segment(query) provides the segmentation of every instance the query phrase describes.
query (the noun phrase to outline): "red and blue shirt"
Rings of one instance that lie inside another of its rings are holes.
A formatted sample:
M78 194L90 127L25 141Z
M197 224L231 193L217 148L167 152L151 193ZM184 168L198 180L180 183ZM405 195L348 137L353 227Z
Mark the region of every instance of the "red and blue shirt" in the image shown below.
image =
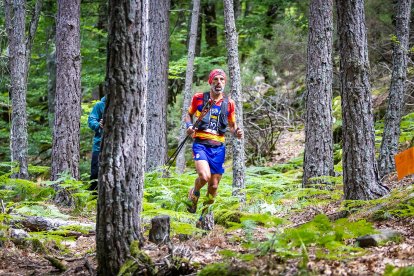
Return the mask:
M213 104L209 111L210 113L210 122L208 128L204 130L197 130L193 137L205 140L211 140L219 142L224 143L225 138L224 134L219 134L217 131L218 121L218 117L221 112L221 105L224 99L224 97ZM188 109L188 113L195 116L197 120L201 114L203 107L203 93L197 93L193 96L190 107ZM229 123L236 123L235 112L235 104L232 99L228 99L227 118Z

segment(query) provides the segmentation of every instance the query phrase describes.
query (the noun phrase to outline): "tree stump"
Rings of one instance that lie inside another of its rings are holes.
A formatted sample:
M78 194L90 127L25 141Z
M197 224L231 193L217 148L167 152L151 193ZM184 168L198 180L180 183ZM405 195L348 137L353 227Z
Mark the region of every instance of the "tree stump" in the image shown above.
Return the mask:
M170 217L166 215L160 215L162 216L157 216L151 219L151 223L152 225L149 234L149 241L153 242L157 244L164 244L170 241Z
M210 212L202 216L201 216L199 220L196 224L196 227L207 231L211 231L214 227L215 223L214 222L214 216L212 212Z

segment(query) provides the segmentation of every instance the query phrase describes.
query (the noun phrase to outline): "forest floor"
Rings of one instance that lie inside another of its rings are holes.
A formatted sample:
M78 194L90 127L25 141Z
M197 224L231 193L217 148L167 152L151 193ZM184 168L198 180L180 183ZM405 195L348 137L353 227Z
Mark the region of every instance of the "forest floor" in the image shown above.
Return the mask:
M414 217L403 218L391 218L373 222L376 229L390 228L399 231L403 236L402 240L389 242L380 246L368 247L363 255L337 259L321 258L317 253L317 248L311 245L306 248L306 257L281 259L277 254L259 254L257 248L247 248L243 245L247 238L254 241L259 244L268 241L270 237L281 231L277 226L268 228L259 225L249 234L245 229L229 230L220 225L216 225L213 230L201 235L176 235L172 237L169 245L158 246L148 241L144 243L142 250L150 256L160 271L169 267L175 266L175 271L171 275L194 275L206 265L227 263L225 275L382 275L387 265L397 267L414 266ZM95 237L93 232L68 240L62 240L60 246L52 243L47 245L48 251L36 252L32 246L18 245L8 240L4 241L0 253L0 275L96 275ZM321 206L314 206L310 205L297 212L280 213L275 215L288 220L290 224L279 226L286 228L300 226L310 221L318 214L334 214L342 208L342 200L338 199ZM281 163L297 156L303 144L303 132L299 132L294 135L288 133L281 135L279 150L272 162ZM383 182L391 189L402 189L414 184L414 176L397 181L395 176L391 176ZM359 212L348 217L349 221L357 221L369 217L369 213ZM59 269L46 256L53 256L66 267ZM84 217L71 217L71 220L93 223L93 221ZM350 245L355 244L355 239L350 239L345 242ZM248 259L238 258L244 254L252 257ZM62 244L66 248L65 253L60 252ZM205 275L221 275L214 271ZM223 250L232 253L231 255L223 254Z

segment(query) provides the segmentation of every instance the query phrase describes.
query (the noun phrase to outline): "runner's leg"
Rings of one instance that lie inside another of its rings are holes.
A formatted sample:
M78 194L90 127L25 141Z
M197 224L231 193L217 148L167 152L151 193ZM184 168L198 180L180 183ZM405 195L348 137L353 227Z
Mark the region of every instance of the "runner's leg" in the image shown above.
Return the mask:
M211 178L211 174L209 165L207 161L205 160L196 160L195 163L196 170L198 174L198 178L195 181L195 191L200 191L200 190L205 184L209 182Z
M217 193L218 186L222 176L221 174L212 174L210 180L208 183L208 192L207 194L212 196L214 198L216 197Z

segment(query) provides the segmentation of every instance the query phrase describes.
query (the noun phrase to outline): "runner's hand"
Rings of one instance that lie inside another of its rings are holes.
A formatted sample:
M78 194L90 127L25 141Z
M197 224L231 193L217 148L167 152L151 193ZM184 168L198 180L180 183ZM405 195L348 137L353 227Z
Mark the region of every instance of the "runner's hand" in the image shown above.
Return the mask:
M194 132L198 129L193 127L194 126L189 126L186 131L187 133L187 135L191 135L195 133Z
M241 139L243 136L243 130L239 128L237 128L234 133L235 136L239 139Z

